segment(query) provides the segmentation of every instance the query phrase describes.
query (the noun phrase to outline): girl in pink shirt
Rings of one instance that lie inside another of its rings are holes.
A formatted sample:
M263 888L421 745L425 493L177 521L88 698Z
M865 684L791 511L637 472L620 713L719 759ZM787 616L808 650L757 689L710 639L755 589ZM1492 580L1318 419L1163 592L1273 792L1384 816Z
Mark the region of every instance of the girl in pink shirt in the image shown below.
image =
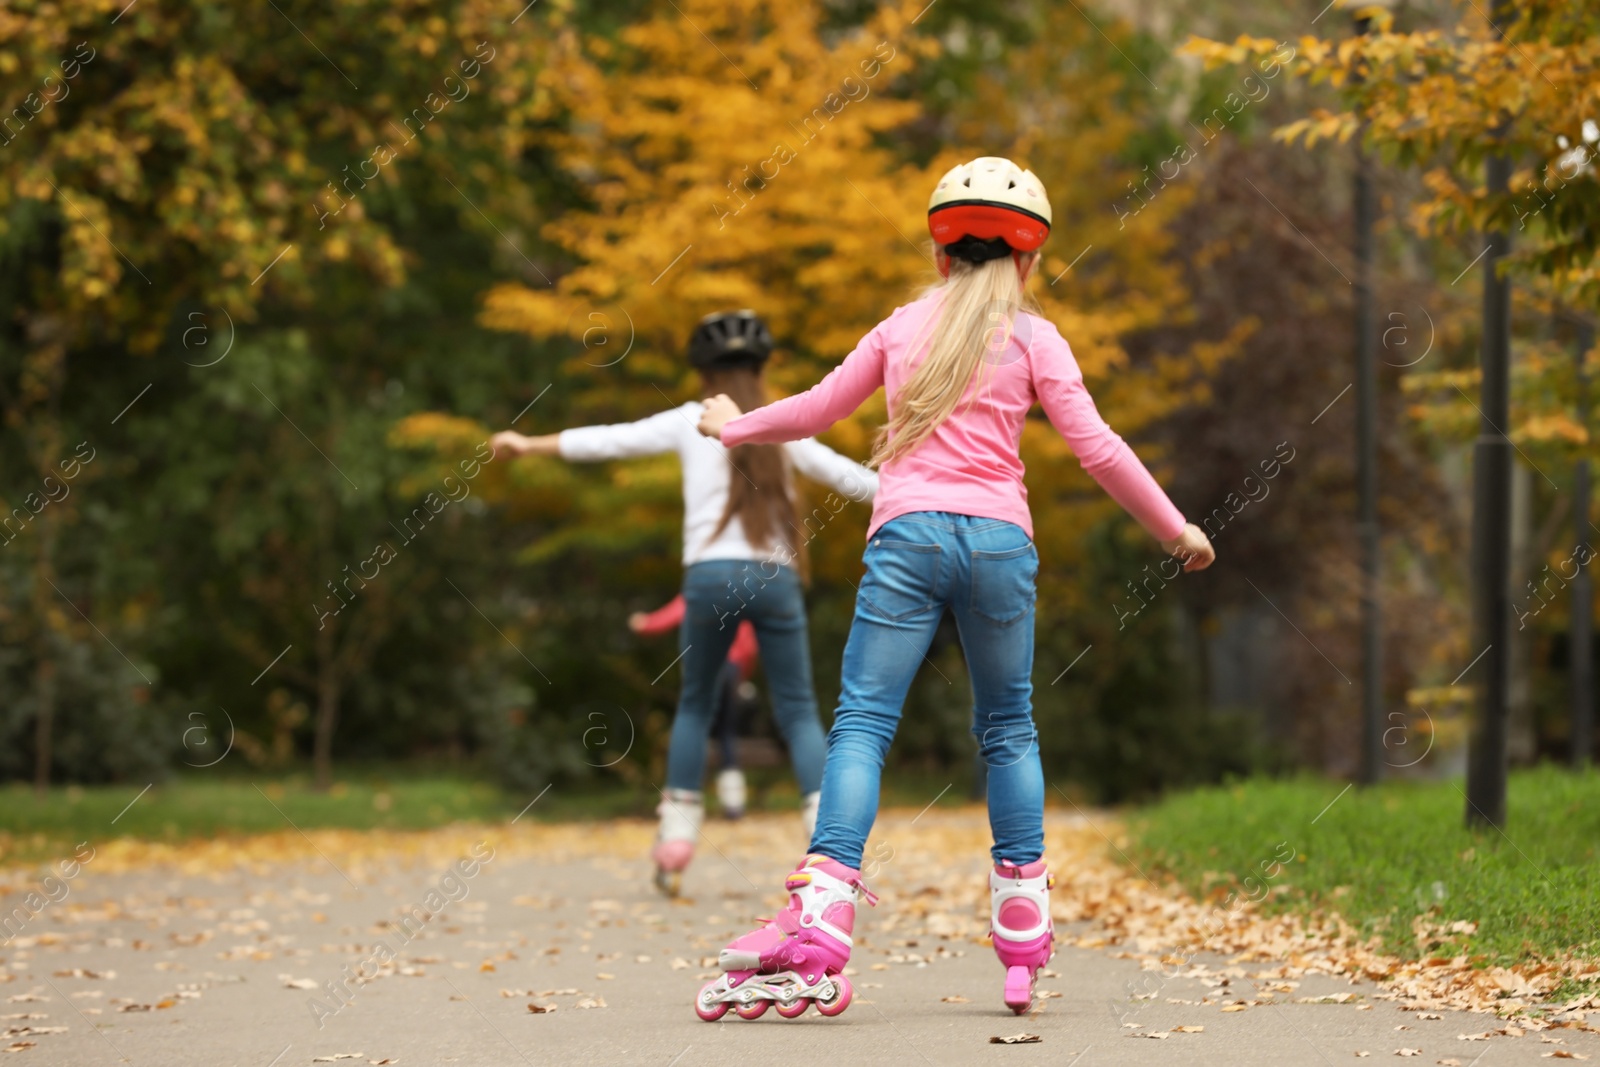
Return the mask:
M974 694L974 732L989 769L987 786L993 845L990 877L994 947L1007 972L1003 1000L1019 1014L1031 1008L1035 976L1054 951L1043 843L1043 779L1031 707L1035 582L1038 565L1019 449L1025 416L1038 403L1090 475L1189 571L1208 567L1215 555L1203 532L1185 520L1129 447L1100 418L1067 343L1052 324L1028 310L1025 284L1037 266L1052 214L1040 181L1007 159L985 157L952 169L930 199L929 222L943 283L882 321L816 388L745 414L724 395L708 400L699 427L729 447L810 437L851 413L880 387L886 389L889 417L873 451L880 478L853 623L844 656L839 705L828 740L818 819L808 856L789 878L790 906L773 921L722 950L723 975L703 988L696 1004L701 1018L719 1018L731 1007L751 1019L775 1002L784 1016L799 1015L812 1001L828 1016L845 1010L852 992L844 976L856 903L866 891L858 867L877 809L881 769L910 684L947 606L956 617Z

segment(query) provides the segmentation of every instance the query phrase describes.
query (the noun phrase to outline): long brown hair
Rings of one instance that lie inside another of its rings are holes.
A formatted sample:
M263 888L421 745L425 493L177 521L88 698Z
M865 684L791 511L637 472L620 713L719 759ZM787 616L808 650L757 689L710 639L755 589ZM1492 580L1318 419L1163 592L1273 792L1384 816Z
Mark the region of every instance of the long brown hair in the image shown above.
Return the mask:
M732 467L727 506L714 535L721 533L736 514L745 535L754 547L772 549L786 543L793 548L793 556L784 562L794 565L802 576L808 575L808 556L804 540L795 529L796 511L788 465L781 445L747 444L732 448L727 452ZM720 367L701 371L707 397L726 393L744 413L768 403L759 369L751 367Z

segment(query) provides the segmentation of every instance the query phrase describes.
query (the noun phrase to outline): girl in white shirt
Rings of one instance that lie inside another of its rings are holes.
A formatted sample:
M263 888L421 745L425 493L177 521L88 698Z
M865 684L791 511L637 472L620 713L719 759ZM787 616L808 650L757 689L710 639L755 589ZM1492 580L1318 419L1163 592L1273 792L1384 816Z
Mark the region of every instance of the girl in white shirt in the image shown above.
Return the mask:
M704 403L696 400L632 423L569 429L557 434L530 437L508 430L493 435L497 455L544 454L575 461L601 461L674 452L682 463L684 507L683 545L685 614L680 633L682 683L669 746L667 781L658 810L661 820L654 852L658 887L675 896L692 854L704 811L702 792L706 746L714 714L715 685L740 622L749 620L756 628L776 722L787 744L802 796L806 834L812 833L826 745L815 704L802 585L807 543L848 500L871 502L877 491L877 474L809 438L780 445L745 445L728 449L697 431ZM774 345L769 329L752 311L708 315L689 341L689 360L701 373L704 397L727 393L746 411L766 403L760 372ZM796 514L791 467L837 491L803 519Z

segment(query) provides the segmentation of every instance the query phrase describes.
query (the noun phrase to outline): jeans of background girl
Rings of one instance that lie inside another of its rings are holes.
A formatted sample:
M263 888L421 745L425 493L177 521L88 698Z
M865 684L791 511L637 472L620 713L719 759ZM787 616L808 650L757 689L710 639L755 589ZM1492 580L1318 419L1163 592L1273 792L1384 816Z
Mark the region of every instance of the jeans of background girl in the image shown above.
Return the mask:
M955 616L972 686L974 709L973 732L988 769L987 793L995 862L1030 863L1042 857L1044 786L1031 703L1038 554L1024 530L1010 522L939 512L917 512L895 518L878 529L867 546L854 617L843 660L840 703L830 732L817 827L809 850L858 869L877 811L882 768L908 691L947 606Z
M753 622L776 725L787 745L801 794L815 792L820 785L825 746L814 693L806 612L799 578L792 568L749 560L709 560L689 566L684 579L685 612L680 632L682 683L669 746L667 776L668 788L700 791L703 787L707 742L716 712L718 683L740 621Z
M713 689L714 710L712 731L719 750L719 770L739 767L737 745L740 721L741 701L739 693L743 679L738 666L731 661L725 661Z

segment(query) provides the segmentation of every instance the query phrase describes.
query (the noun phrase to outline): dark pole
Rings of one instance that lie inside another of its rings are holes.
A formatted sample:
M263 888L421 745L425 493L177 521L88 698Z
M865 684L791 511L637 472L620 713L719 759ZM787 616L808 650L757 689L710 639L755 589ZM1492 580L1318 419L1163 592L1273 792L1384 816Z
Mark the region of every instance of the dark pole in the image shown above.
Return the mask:
M1358 498L1358 533L1361 561L1362 737L1359 781L1365 785L1376 784L1382 777L1385 728L1383 711L1379 534L1377 511L1377 361L1375 291L1373 274L1375 209L1371 161L1364 144L1367 125L1364 119L1355 141L1354 193L1356 280L1356 475ZM1356 17L1355 34L1363 37L1372 29L1369 17ZM1356 71L1351 78L1359 81L1362 75Z
M1361 775L1362 784L1376 784L1382 776L1384 721L1383 714L1379 535L1377 508L1377 383L1373 262L1373 232L1375 212L1370 159L1358 136L1355 157L1355 251L1357 263L1356 359L1358 525L1361 548L1362 583L1361 588L1363 661L1362 690L1363 737ZM1367 30L1363 19L1360 31Z
M1588 765L1593 751L1594 684L1592 629L1594 589L1588 566L1581 566L1572 583L1571 619L1569 627L1571 678L1571 761L1574 769L1581 770ZM1574 474L1573 511L1575 535L1578 543L1589 544L1590 474L1588 459L1577 461ZM1579 325L1575 356L1579 422L1586 428L1589 424L1590 410L1587 378L1584 361L1595 340L1594 325L1584 322Z
M1472 541L1474 655L1480 653L1478 707L1469 749L1466 820L1468 827L1503 827L1506 815L1508 697L1510 674L1510 638L1511 442L1500 430L1509 427L1509 390L1511 286L1498 268L1511 247L1509 232L1502 225L1486 235L1489 244L1483 257L1484 283L1482 313L1480 431L1474 446L1474 495ZM1508 155L1498 154L1487 159L1487 191L1491 199L1506 196L1512 164ZM1496 0L1494 14L1501 26L1513 15L1509 0Z

